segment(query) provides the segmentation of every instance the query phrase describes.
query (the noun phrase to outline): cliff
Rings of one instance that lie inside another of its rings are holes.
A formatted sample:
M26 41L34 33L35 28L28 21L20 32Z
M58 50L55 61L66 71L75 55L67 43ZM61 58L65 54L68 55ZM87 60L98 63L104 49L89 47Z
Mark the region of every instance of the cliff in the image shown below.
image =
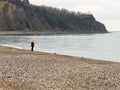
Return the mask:
M0 31L8 31L12 30L17 31L26 31L24 30L30 31L34 31L50 33L106 33L107 31L104 25L96 20L92 14L80 13L81 12L75 13L76 12L71 12L65 9L59 9L50 7L40 6L31 5L28 0L0 0Z

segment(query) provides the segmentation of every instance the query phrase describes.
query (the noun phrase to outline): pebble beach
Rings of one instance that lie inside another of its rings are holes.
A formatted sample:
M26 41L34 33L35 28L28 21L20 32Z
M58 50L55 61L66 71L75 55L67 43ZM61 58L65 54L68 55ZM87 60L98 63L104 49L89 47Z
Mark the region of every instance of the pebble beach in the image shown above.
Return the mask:
M102 60L98 60L81 57L77 57L64 55L60 55L55 53L50 53L34 51L26 50L22 49L18 49L10 47L0 46L0 90L120 90L120 64L119 62L115 62Z

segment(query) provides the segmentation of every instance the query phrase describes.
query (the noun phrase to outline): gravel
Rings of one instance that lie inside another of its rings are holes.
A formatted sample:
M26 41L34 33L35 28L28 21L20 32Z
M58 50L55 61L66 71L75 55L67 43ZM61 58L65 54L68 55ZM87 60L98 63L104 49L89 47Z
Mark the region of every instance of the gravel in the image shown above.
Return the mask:
M55 54L42 52L32 51L7 47L0 46L0 90L120 90L120 64L119 62L115 62L99 60L92 59L81 57L77 57L62 55Z

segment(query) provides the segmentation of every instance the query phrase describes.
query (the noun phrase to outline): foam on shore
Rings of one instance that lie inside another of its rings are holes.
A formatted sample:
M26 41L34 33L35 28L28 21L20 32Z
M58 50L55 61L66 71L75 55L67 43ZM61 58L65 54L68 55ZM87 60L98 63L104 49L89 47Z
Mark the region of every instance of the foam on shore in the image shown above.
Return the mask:
M18 49L23 49L23 48L16 46L4 44L0 44L1 46L10 47Z

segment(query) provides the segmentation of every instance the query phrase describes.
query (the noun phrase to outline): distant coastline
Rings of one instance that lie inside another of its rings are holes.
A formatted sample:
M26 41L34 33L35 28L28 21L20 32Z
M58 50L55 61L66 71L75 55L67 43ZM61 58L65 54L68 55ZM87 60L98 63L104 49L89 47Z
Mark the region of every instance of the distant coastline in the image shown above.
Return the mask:
M72 33L64 32L47 32L33 31L0 31L0 35L51 35L60 34L97 34L97 31L96 33L95 32L91 33L90 32L88 33L82 33L78 32L74 33L70 32ZM103 33L99 33L98 31L98 34L102 34ZM104 32L107 33L111 33L109 32Z
M22 0L0 0L0 7L1 13L0 18L0 31L11 31L8 33L12 34L16 34L16 33L21 34L25 34L23 33L30 34L39 34L40 31L40 34L69 34L69 33L73 34L80 33L78 34L87 33L106 33L108 32L104 24L96 20L94 16L90 13L73 12L65 9L60 9L51 7L41 6L31 5L29 2L29 0L26 1ZM28 31L30 32L26 32L26 30ZM19 31L17 32L15 33L15 31ZM34 33L31 32L35 31L34 32ZM6 32L5 34L7 34ZM27 3L24 3L25 2ZM35 33L36 32L38 33Z

